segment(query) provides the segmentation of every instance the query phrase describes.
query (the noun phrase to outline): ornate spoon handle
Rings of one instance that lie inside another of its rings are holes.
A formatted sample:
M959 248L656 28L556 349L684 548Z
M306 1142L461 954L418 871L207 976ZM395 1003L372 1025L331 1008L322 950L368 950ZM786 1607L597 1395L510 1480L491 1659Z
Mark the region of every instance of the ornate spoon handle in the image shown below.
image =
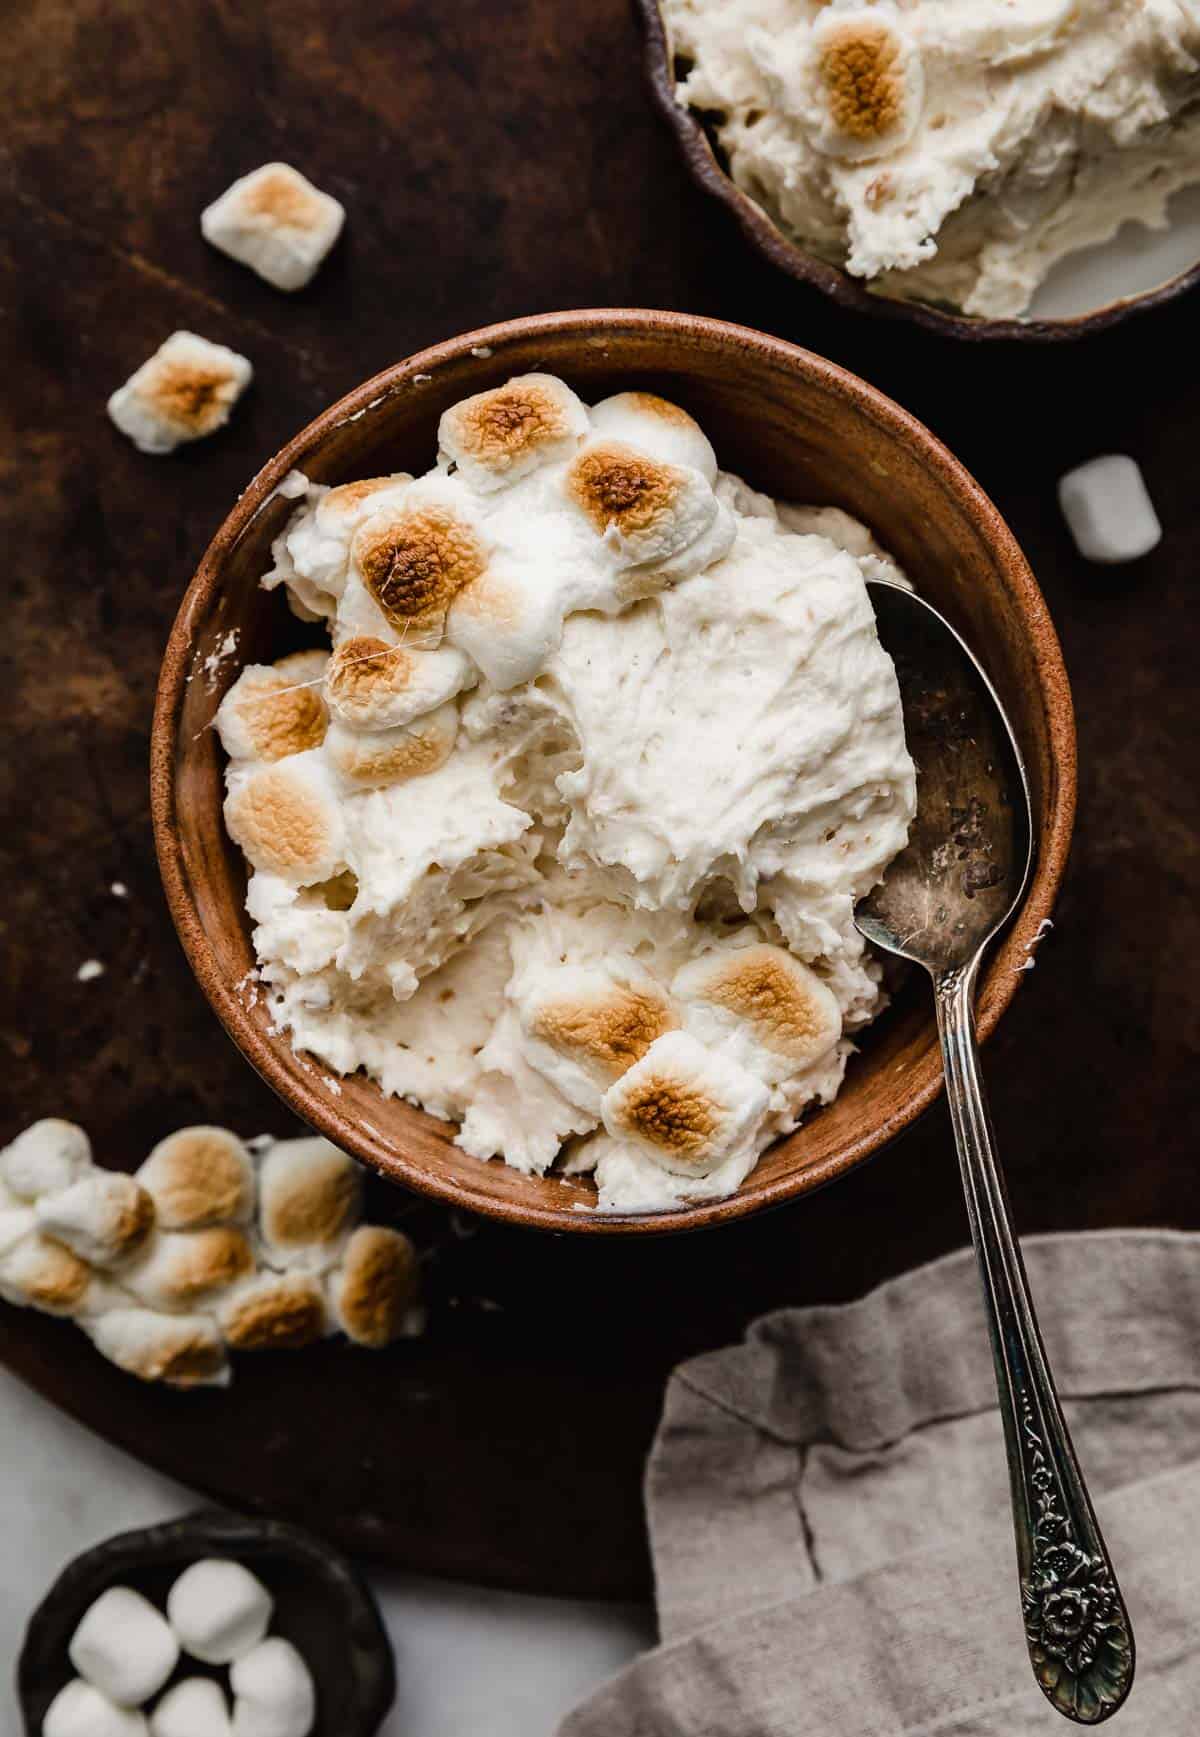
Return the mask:
M1134 1674L1134 1641L1122 1596L1079 1468L1049 1369L1011 1219L981 1079L973 1014L978 957L966 968L945 971L934 978L947 1091L973 1239L981 1273L1009 1465L1019 1575L1027 1643L1035 1677L1051 1704L1063 1715L1082 1724L1098 1724L1116 1712L1128 1694Z

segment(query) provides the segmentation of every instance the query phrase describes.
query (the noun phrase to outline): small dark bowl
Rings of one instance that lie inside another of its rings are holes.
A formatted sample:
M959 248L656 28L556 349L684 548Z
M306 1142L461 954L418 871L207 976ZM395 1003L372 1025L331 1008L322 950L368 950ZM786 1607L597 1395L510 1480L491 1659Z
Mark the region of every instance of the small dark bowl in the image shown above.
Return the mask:
M270 1632L292 1641L308 1663L317 1688L317 1716L311 1737L374 1737L395 1697L395 1672L391 1647L371 1592L345 1557L304 1530L278 1521L245 1519L223 1511L205 1510L172 1522L120 1534L81 1554L64 1569L30 1619L17 1667L17 1691L27 1737L39 1737L46 1711L59 1690L75 1675L66 1652L73 1632L92 1602L111 1585L130 1585L163 1611L171 1584L190 1563L212 1556L238 1559L260 1578L276 1601ZM225 1681L227 1672L182 1655L168 1685L194 1674Z
M676 102L673 58L660 0L632 0L642 31L645 70L656 107L675 136L692 179L730 211L747 239L769 262L794 278L818 288L844 307L911 323L932 332L974 340L1009 339L1063 341L1105 330L1130 315L1155 308L1200 282L1200 262L1151 289L1123 297L1084 314L1069 317L1018 319L991 319L968 316L919 301L908 301L871 292L843 269L811 253L787 236L764 208L741 189L723 167L712 140L696 113Z

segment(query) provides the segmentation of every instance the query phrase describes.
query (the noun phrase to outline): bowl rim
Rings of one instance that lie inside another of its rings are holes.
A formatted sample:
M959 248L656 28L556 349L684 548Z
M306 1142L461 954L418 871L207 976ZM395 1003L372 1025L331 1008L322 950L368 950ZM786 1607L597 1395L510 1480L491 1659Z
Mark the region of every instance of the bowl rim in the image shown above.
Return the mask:
M1084 314L1032 319L975 317L940 308L934 304L873 293L841 267L805 250L786 235L765 209L741 189L720 165L706 130L693 111L676 100L668 32L660 0L632 0L643 37L643 65L655 107L675 137L694 183L729 210L746 239L778 269L821 290L842 307L888 319L906 321L931 332L974 342L1006 341L1069 342L1107 329L1133 315L1145 313L1173 299L1200 281L1200 261L1149 289L1118 298Z
M1037 852L1027 890L998 947L1019 930L1031 939L1051 915L1069 854L1076 799L1076 742L1069 682L1053 623L1029 565L997 508L957 459L921 422L883 393L831 361L768 333L702 316L658 310L594 308L519 317L477 329L420 351L366 380L313 419L259 470L217 530L185 592L165 647L151 728L150 793L155 845L167 903L188 962L203 992L240 1052L299 1118L384 1177L456 1208L526 1228L597 1235L676 1233L730 1223L822 1187L884 1147L925 1113L944 1090L936 1053L923 1078L892 1113L817 1164L752 1190L658 1214L609 1214L497 1200L449 1176L433 1175L346 1113L312 1083L314 1076L283 1038L273 1041L257 1027L219 966L190 885L177 819L175 763L181 716L190 671L193 625L219 585L226 558L289 471L301 468L330 430L467 354L550 333L573 335L582 345L614 333L677 337L751 350L766 363L790 368L856 408L918 453L995 551L1026 629L1046 722L1051 776L1048 825L1036 838ZM1023 971L996 971L991 953L976 1012L980 1039L987 1039L1024 980Z

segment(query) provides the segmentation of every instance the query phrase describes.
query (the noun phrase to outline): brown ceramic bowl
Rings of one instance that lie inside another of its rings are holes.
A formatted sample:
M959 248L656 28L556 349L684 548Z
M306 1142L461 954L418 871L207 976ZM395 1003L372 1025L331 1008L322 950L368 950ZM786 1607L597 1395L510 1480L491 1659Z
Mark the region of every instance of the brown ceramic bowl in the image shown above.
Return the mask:
M517 319L437 345L381 373L325 412L267 464L236 503L208 550L186 594L165 653L152 734L152 809L161 870L171 911L199 982L241 1051L299 1116L384 1176L465 1209L541 1229L609 1234L690 1229L733 1220L825 1184L882 1147L933 1103L943 1084L930 997L915 983L865 1040L836 1102L768 1151L735 1196L658 1216L608 1216L578 1210L595 1199L589 1184L523 1176L499 1162L481 1163L451 1144L452 1129L355 1076L330 1091L323 1067L297 1055L241 986L255 963L244 906L245 874L222 824L222 753L210 720L243 663L278 655L289 614L258 582L291 504L272 492L292 467L328 484L402 468L425 470L435 454L437 418L454 401L530 369L554 371L592 400L622 388L645 387L683 403L708 431L723 465L782 498L837 504L867 522L982 656L1015 725L1032 781L1038 858L1022 907L989 962L980 998L980 1031L988 1035L1025 978L1015 970L1053 904L1067 855L1075 797L1074 731L1068 682L1045 603L1016 543L995 508L949 452L911 416L855 376L780 339L720 322L667 312L596 310ZM234 629L237 655L221 655Z
M675 136L692 179L730 211L747 239L769 262L798 280L816 286L844 307L907 321L934 332L971 339L1065 340L1101 331L1135 312L1145 312L1200 282L1200 261L1152 288L1108 302L1090 311L1069 317L1017 319L990 319L967 316L930 304L876 294L839 267L808 252L783 231L764 208L741 189L725 170L716 144L696 112L676 102L674 60L659 0L632 0L643 34L645 70L657 109Z

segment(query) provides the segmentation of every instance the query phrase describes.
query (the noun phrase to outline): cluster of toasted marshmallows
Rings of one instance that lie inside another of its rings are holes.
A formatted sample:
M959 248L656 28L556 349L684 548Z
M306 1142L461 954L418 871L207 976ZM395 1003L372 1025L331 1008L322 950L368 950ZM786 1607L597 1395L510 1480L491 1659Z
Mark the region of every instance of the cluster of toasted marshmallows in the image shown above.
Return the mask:
M107 1588L84 1613L68 1645L69 1658L78 1675L64 1686L47 1710L41 1737L308 1737L316 1716L316 1690L310 1670L295 1646L282 1637L267 1635L275 1602L262 1582L238 1561L210 1557L190 1564L171 1585L164 1615L138 1591L118 1584ZM211 1667L229 1667L229 1685L234 1697L231 1715L223 1685L212 1677L180 1676L145 1714L144 1709L170 1681L184 1655Z
M219 1126L186 1127L160 1141L135 1175L106 1170L94 1164L87 1135L74 1124L49 1118L34 1124L0 1153L0 1298L74 1320L104 1356L131 1375L180 1387L226 1384L230 1378L229 1350L298 1349L338 1332L364 1347L379 1348L420 1329L417 1251L397 1230L361 1223L361 1175L353 1161L321 1137L245 1142Z
M297 291L310 281L339 236L346 216L343 206L286 163L271 162L236 180L200 217L204 239L282 291ZM222 428L254 375L252 365L243 355L189 331L179 329L108 399L110 419L143 452L159 456Z
M418 480L406 473L307 490L307 500L277 542L270 584L285 583L297 612L330 624L333 654L306 653L246 668L223 702L215 722L230 760L226 826L253 866L302 887L325 882L346 866L344 796L405 782L438 769L456 747L460 696L482 679L503 692L535 678L559 644L566 616L583 609L613 615L720 560L734 539L734 518L715 493L716 463L711 444L688 413L650 394L626 392L587 408L565 382L532 373L456 404L441 418L438 467Z

